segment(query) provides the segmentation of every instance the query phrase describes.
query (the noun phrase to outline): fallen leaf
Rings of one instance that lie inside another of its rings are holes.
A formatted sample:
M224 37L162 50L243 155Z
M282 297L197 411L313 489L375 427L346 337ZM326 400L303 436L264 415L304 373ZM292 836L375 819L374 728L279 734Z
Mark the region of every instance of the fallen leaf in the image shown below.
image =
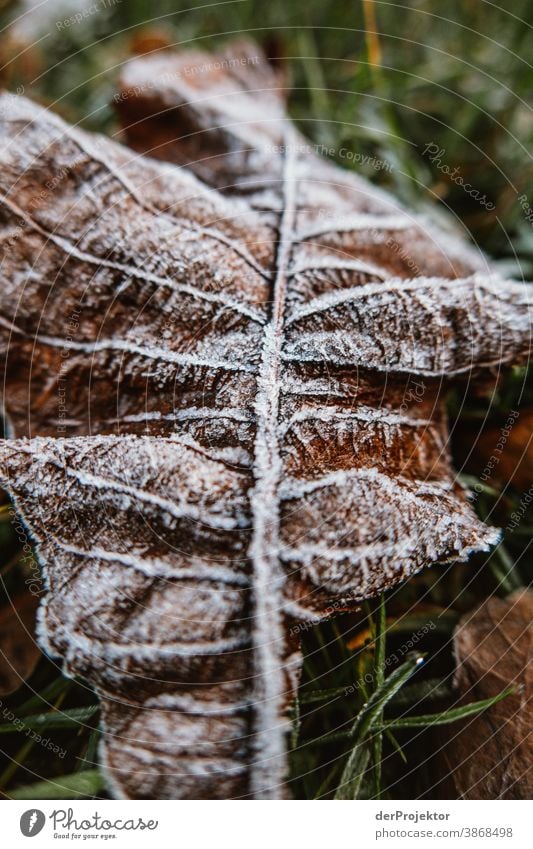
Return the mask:
M496 541L497 533L476 519L449 463L443 387L448 381L522 359L529 353L531 296L526 286L497 279L469 247L403 209L394 198L317 156L286 118L279 77L254 46L241 44L219 56L198 53L137 58L125 71L117 103L147 126L127 136L138 145L151 127L162 146L150 150L189 167L160 163L70 126L35 104L6 95L0 100L3 273L0 338L5 354L5 408L17 439L1 443L1 476L35 540L49 591L40 615L40 640L50 653L64 658L66 673L86 678L101 695L105 730L101 757L116 796L166 798L278 797L285 794L287 714L302 658L288 638L288 621L310 620L393 585L432 562L462 559Z
M450 727L443 755L447 771L456 796L467 799L531 799L533 792L533 684L532 671L533 649L533 592L525 590L514 593L504 600L495 597L487 600L475 611L463 617L454 635L454 644L457 663L456 686L461 703L494 697L513 684L514 691L489 709L465 721Z
M529 490L533 483L533 410L529 408L513 411L496 423L492 422L479 426L474 422L465 422L459 432L458 442L463 449L458 458L465 461L467 470L478 476L483 483L505 487L510 483L521 492Z
M164 28L165 27L149 26L136 31L132 37L130 45L130 49L131 53L140 55L150 53L167 48L173 44L174 37L171 31Z

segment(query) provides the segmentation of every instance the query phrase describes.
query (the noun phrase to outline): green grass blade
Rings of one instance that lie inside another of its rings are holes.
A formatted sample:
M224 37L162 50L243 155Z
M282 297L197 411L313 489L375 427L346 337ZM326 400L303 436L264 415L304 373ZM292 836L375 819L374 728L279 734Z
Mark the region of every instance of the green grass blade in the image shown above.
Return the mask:
M524 585L518 572L518 568L501 541L493 551L489 561L489 565L493 573L505 592L510 593L520 588Z
M389 705L390 710L396 712L402 712L424 701L452 700L453 692L451 682L445 679L435 678L430 678L406 685L394 696Z
M496 696L468 704L460 707L447 710L439 713L400 718L387 721L382 725L382 729L395 730L406 728L428 727L431 726L448 724L468 717L487 709L508 696L513 690L513 688L508 688Z
M386 651L386 612L384 594L380 596L376 629L376 647L374 663L374 672L375 686L378 691L383 686L385 679ZM373 759L375 790L374 796L379 799L381 795L381 767L383 742L381 732L377 732L373 737ZM383 715L382 709L378 717L382 719Z
M79 760L74 772L78 772L95 768L98 763L98 754L97 754L101 733L99 729L94 729L90 734L85 753Z
M401 758L404 763L407 763L407 758L400 744L396 739L389 729L383 729L383 732L389 741L392 747L397 753Z
M369 757L368 746L368 739L373 728L379 722L384 707L413 674L423 661L421 654L408 659L397 669L376 689L358 715L351 730L351 736L355 742L344 768L335 798L341 800L358 798L359 793Z
M73 680L59 676L52 681L42 692L31 697L16 709L19 716L30 714L37 711L38 708L45 709L51 705L51 702L55 700L58 695L68 692L74 684Z
M28 729L37 732L58 729L72 728L77 727L93 717L99 709L98 705L93 705L88 707L78 708L62 711L56 711L25 717L23 720L17 717L12 721L8 723L4 723L0 725L0 734L9 734Z
M370 751L367 741L360 741L353 748L348 761L343 772L334 798L337 800L351 800L360 798L361 788L363 783L370 759Z
M77 799L94 796L105 787L104 779L100 771L95 769L59 777L49 781L43 781L22 787L10 793L10 798L15 800L34 799Z
M341 696L346 696L349 689L349 685L345 685L345 686L321 689L314 690L310 690L299 695L300 704L309 704L322 701L328 701Z
M388 678L376 689L358 715L354 723L352 734L353 738L363 737L370 729L385 706L420 666L423 661L422 655L417 655L412 658L407 659L398 669L394 670Z

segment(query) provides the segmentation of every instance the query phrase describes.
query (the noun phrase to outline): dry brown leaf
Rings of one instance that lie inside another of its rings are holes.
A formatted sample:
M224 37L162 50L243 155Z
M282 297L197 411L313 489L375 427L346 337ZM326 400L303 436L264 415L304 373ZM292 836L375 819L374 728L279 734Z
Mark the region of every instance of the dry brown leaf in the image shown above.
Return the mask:
M164 27L158 26L145 26L140 29L135 31L130 42L130 53L140 55L151 53L170 47L174 41L174 36L172 32Z
M461 620L454 636L454 643L457 662L456 685L462 702L492 698L513 684L514 693L473 718L451 726L444 752L445 765L456 795L468 799L532 799L533 792L533 592L528 590L515 593L506 599L491 598Z
M521 492L529 490L533 483L533 409L525 407L520 410L512 411L496 424L492 422L480 429L475 422L465 424L459 432L459 443L462 448L467 469L480 477L483 482L492 485L498 484L504 487L510 483Z
M275 797L285 794L287 707L294 689L301 657L287 637L287 621L315 618L393 585L431 562L461 558L496 541L496 532L478 522L456 482L448 457L443 382L521 359L529 352L531 296L526 286L498 280L470 249L404 210L394 198L316 156L286 118L277 76L254 46L239 45L221 57L195 53L134 60L125 71L119 105L147 122L138 138L131 126L127 136L138 145L155 120L164 148L154 151L190 167L161 164L68 125L26 100L3 97L0 160L2 238L6 251L0 295L1 341L5 355L6 406L14 435L32 437L2 443L1 476L35 538L49 590L41 615L41 640L51 653L64 658L66 673L88 679L102 697L105 732L101 757L116 795L167 798ZM155 119L152 111L159 98L167 113Z

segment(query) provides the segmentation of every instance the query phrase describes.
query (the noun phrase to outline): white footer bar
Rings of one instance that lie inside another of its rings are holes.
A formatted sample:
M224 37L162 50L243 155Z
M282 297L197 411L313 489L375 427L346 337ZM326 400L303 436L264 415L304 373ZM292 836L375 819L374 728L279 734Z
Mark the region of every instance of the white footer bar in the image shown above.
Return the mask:
M176 801L39 801L8 801L2 805L2 847L31 846L35 848L76 844L97 846L136 847L207 849L357 849L399 847L427 849L447 846L451 849L494 847L533 848L532 803L508 801L442 801L434 802L398 801L392 802L358 801L337 802L319 801L242 802Z

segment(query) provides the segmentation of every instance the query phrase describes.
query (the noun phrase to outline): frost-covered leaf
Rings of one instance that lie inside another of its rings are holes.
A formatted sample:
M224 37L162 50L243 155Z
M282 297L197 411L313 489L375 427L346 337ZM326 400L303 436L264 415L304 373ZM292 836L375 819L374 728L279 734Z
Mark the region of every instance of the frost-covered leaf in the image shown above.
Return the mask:
M497 533L477 521L449 465L443 392L448 380L519 360L529 352L531 294L525 285L498 280L472 250L404 210L395 199L317 157L286 118L278 78L255 47L241 44L219 58L197 53L136 60L124 70L118 101L132 145L174 162L161 163L67 125L49 111L7 94L1 101L0 200L3 251L0 327L10 437L1 448L1 476L37 543L49 590L40 617L40 638L50 653L63 657L67 673L88 679L101 695L104 730L102 756L114 793L131 797L275 797L285 794L287 714L301 659L287 627L295 619L315 620L340 606L382 591L432 562L461 558L494 542Z

